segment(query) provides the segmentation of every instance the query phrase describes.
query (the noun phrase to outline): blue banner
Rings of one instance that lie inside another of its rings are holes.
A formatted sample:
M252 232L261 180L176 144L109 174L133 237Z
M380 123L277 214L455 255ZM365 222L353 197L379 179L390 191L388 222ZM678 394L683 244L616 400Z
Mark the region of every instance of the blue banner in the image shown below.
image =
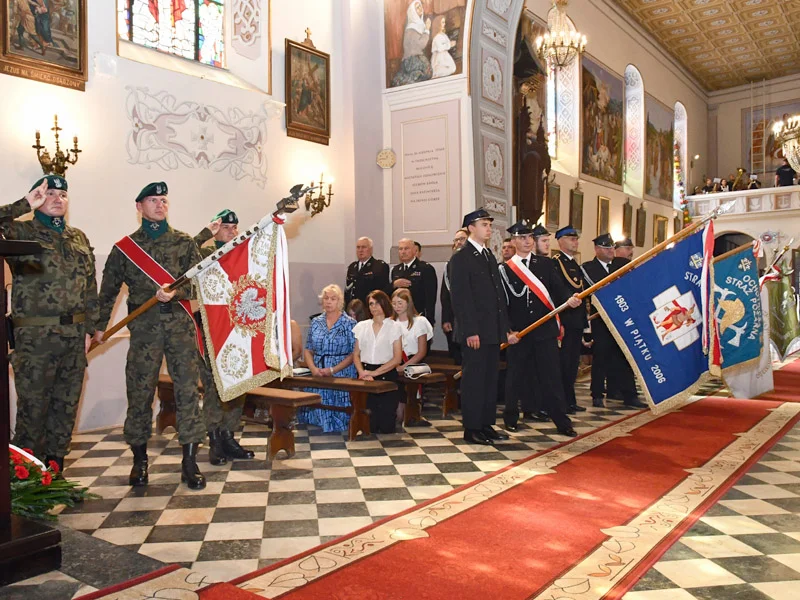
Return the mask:
M707 251L704 255L704 233L702 229L680 241L670 249L664 251L595 293L593 301L625 354L639 381L647 401L652 408L664 409L673 402L687 398L705 381L710 362L703 350L703 322L704 262L711 260Z
M763 316L760 291L758 270L751 243L715 259L714 264L714 288L715 312L721 345L723 376L725 370L744 365L759 358L762 350Z

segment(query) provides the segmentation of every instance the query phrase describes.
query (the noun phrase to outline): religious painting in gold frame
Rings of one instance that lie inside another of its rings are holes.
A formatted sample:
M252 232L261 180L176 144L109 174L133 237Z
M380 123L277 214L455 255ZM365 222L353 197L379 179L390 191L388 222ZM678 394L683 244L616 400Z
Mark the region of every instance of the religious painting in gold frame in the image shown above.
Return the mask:
M667 240L668 218L662 215L657 214L653 216L653 245L655 246Z
M286 86L286 123L288 136L328 145L331 129L330 55L316 49L308 37L302 44L286 38L285 42L286 68L285 76Z
M683 220L682 215L678 214L680 215L675 216L673 220L673 225L674 229L673 231L673 235L678 233L683 227Z
M570 190L570 223L575 230L580 234L582 230L583 206L583 191L574 188Z
M560 185L553 182L548 182L547 186L545 226L549 231L553 233L559 228L560 214Z
M638 247L644 247L646 234L646 224L647 212L643 204L637 210L635 244Z
M628 197L623 207L623 211L622 228L623 236L630 239L632 235L633 208Z
M609 232L610 218L610 198L602 196L598 196L597 230L597 234L598 236Z
M88 65L86 0L76 0L65 2L2 0L3 4L0 22L2 29L2 42L0 49L0 74L11 75L82 91L88 78ZM40 8L36 10L31 9L32 4Z

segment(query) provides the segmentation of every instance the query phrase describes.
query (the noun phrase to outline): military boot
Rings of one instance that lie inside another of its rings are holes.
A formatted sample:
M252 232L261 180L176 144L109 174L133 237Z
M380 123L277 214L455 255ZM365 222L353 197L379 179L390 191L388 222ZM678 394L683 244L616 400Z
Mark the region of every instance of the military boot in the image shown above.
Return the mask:
M206 480L200 471L196 461L196 456L199 445L198 443L191 443L182 445L183 457L181 465L181 481L186 483L189 488L193 490L198 490L206 487Z
M148 472L147 443L137 446L131 446L133 454L133 465L129 477L129 485L136 487L144 486L148 484L149 477Z
M235 439L232 432L224 430L220 430L219 433L221 438L222 448L226 456L231 459L254 459L254 452L243 448L239 444Z
M224 449L219 429L214 429L209 431L208 430L209 444L209 462L213 465L217 466L226 464L227 462L226 453Z

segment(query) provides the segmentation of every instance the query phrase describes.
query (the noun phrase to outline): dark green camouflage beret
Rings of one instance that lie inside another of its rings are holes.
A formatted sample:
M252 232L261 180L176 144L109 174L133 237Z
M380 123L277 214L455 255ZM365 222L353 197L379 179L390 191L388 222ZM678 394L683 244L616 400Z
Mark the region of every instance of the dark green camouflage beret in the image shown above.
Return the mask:
M235 212L228 209L224 209L215 215L212 219L212 221L216 221L217 219L221 219L222 224L238 224L239 222L238 218Z
M168 188L166 182L154 182L145 186L140 192L136 198L136 202L140 202L150 196L162 196L168 194Z
M47 189L57 189L67 191L68 189L68 185L66 179L58 175L48 175L41 178L34 183L30 190L31 191L41 185L43 181L47 181L48 185Z

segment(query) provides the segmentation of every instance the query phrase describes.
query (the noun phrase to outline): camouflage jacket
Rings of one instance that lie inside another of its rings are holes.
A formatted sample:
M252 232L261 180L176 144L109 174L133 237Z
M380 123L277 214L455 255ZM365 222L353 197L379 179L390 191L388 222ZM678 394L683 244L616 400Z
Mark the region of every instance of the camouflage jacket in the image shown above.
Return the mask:
M10 240L35 241L42 247L42 253L28 256L10 256L6 258L12 273L12 316L19 318L42 317L55 317L85 313L85 323L47 326L47 331L67 336L78 336L96 331L98 302L94 251L86 235L76 228L67 225L62 233L52 230L35 219L24 221L11 220L32 212L27 199L23 198L13 204L0 207L0 232Z
M214 245L204 246L206 242L213 238L213 235L210 230L206 227L193 238L200 252L202 258L206 258L215 252L216 248Z
M100 308L99 310L98 329L105 330L118 294L123 283L128 286L128 303L134 305L142 305L156 294L158 287L147 275L127 258L115 245L105 263L99 297ZM136 243L176 279L201 260L200 254L193 238L168 226L166 232L153 241L141 227L130 236ZM173 301L193 298L193 286L188 283L177 289ZM177 311L182 310L176 306Z

